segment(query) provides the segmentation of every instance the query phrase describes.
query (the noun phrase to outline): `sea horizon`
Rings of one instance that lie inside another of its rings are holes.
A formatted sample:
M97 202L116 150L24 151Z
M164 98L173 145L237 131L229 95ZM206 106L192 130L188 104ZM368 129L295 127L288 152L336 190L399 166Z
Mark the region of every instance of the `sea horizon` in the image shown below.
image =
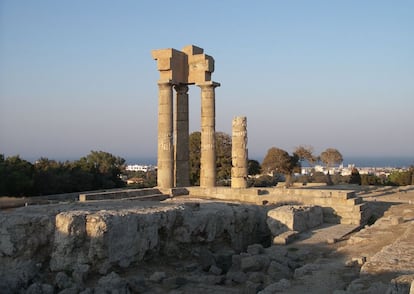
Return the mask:
M348 166L349 164L353 164L357 167L380 167L409 168L410 166L414 166L414 156L351 156L347 157L344 157L343 165Z
M382 167L405 168L409 168L410 166L414 166L414 156L344 156L343 166L354 165L357 167ZM157 157L125 157L126 164L130 165L134 164L151 165L157 165ZM258 161L261 163L263 159L262 158ZM309 165L305 162L303 166ZM250 158L256 160L255 158Z
M343 166L354 165L357 167L382 167L405 168L409 168L410 166L414 166L414 156L343 156ZM120 156L124 158L127 165L139 164L142 165L157 165L157 157L153 156L147 156L149 157L141 156ZM62 162L69 161L75 161L81 158L72 157L56 157L54 158L49 158L50 160L54 160ZM264 156L257 156L249 158L251 159L259 161L260 165L262 163ZM22 159L27 160L32 163L35 163L39 158L27 158L21 157ZM307 162L301 164L305 167L310 165Z

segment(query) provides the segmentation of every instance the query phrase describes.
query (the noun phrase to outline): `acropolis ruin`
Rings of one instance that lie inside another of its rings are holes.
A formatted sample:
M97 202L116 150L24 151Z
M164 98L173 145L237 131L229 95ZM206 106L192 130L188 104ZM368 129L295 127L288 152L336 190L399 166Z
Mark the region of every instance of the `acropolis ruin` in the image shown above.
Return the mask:
M231 186L216 186L215 114L215 90L220 84L213 81L214 59L197 46L189 45L180 50L170 48L151 51L160 75L158 82L158 170L157 187L145 189L122 189L54 195L17 199L15 205L3 199L0 203L0 293L121 293L169 293L173 294L208 293L316 293L352 294L357 293L414 293L414 194L412 185L403 188L348 185L328 187L321 183L297 184L290 188L279 185L271 187L248 187L248 130L246 117L231 113L227 121L232 127L232 155ZM201 93L201 163L200 186L189 186L189 99L188 90L191 85L199 86Z

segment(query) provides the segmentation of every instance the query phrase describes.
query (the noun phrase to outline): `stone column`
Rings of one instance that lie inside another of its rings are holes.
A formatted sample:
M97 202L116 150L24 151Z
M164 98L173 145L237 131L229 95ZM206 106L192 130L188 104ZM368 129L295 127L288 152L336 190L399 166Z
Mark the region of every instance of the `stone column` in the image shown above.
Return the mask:
M175 87L176 93L174 123L174 149L175 169L174 167L175 175L175 184L174 182L175 187L186 187L190 185L189 178L189 118L188 91L188 86L183 84L173 86Z
M158 159L157 184L159 188L172 188L174 184L174 161L173 154L174 156L173 139L173 101L172 84L169 82L160 82L158 83L159 89L158 120Z
M197 85L201 88L201 146L200 187L215 187L216 181L216 165L215 142L215 88L220 85L219 83L209 82Z
M247 137L247 121L246 117L235 117L232 122L232 159L231 182L231 188L247 188L248 164Z

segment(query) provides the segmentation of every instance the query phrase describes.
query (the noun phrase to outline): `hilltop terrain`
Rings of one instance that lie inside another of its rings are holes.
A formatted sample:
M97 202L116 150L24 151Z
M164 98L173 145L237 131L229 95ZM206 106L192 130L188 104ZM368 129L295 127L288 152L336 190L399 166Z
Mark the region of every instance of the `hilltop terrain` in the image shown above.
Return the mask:
M162 202L150 201L92 201L84 204L73 202L73 194L68 198L69 202L46 205L28 205L28 207L11 208L25 203L14 203L12 198L3 198L0 202L2 206L0 254L1 273L0 284L6 293L18 290L24 293L56 293L63 290L75 293L89 293L115 290L121 293L219 293L409 293L414 274L414 187L352 187L347 188L358 189L357 194L367 202L372 213L370 224L359 230L354 225L336 224L325 224L299 234L296 240L287 245L271 245L266 236L265 207L245 204L184 197L174 197ZM40 204L48 202L47 197L38 199ZM137 226L138 234L130 229Z

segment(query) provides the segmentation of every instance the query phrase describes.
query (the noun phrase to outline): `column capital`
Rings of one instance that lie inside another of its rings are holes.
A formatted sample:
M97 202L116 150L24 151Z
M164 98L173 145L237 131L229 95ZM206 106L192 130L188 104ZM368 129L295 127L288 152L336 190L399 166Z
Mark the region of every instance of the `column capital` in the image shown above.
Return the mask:
M195 85L198 86L203 89L204 88L208 88L212 87L215 88L220 86L220 83L212 81L206 81L208 82L198 83Z
M178 94L186 94L188 92L189 88L186 84L178 84L174 85L174 88Z

